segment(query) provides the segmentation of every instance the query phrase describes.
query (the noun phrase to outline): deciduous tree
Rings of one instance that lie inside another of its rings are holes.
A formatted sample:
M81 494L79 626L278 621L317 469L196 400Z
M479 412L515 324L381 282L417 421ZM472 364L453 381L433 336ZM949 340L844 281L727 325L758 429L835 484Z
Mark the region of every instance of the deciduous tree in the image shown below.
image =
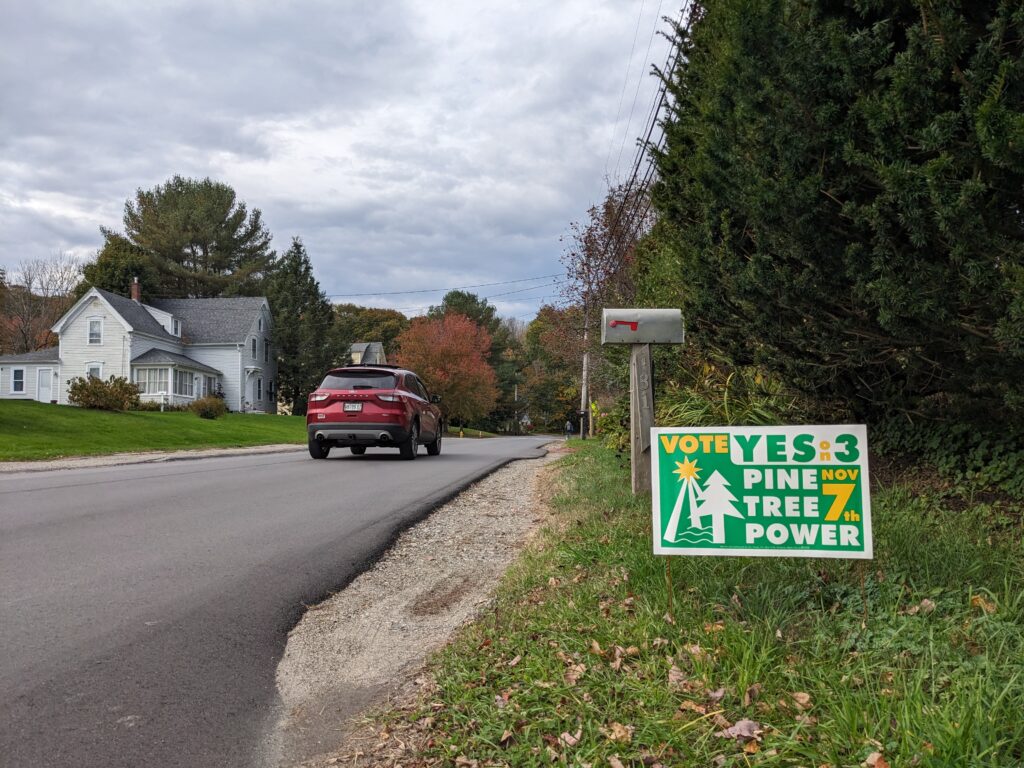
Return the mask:
M74 299L74 289L79 280L81 270L78 263L70 254L58 253L49 258L24 260L19 266L5 292L3 313L0 317L0 343L7 353L23 353L54 346L58 338L49 330L70 306Z
M442 395L442 406L446 419L462 423L485 416L493 407L498 397L495 372L487 362L491 341L489 333L464 315L448 314L438 319L414 318L409 328L398 337L399 352L397 359L400 365L415 371L424 381L431 392Z

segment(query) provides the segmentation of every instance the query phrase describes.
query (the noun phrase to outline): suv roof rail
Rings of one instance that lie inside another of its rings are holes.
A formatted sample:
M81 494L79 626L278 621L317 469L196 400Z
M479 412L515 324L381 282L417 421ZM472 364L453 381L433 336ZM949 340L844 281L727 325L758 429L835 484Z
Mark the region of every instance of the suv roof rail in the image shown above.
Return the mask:
M386 369L405 370L400 366L388 364L366 363L350 363L352 364L340 365L331 370L337 370L355 367L381 368Z

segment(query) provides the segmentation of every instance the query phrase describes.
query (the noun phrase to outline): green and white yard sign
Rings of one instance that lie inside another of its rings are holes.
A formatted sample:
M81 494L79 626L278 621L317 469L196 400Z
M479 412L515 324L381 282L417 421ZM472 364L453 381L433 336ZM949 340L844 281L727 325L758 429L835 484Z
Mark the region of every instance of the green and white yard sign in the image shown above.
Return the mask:
M651 444L654 553L668 555L810 557L872 559L872 547L866 426L860 425L690 428L652 428Z

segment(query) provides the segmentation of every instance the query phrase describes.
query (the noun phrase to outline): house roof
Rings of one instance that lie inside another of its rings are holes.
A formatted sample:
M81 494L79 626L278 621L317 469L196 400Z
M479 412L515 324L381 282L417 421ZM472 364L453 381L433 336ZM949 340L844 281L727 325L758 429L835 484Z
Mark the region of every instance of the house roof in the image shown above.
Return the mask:
M380 363L384 363L386 358L382 342L362 342L351 344L349 355L359 353L361 362L365 364Z
M152 307L169 313L182 321L182 340L186 343L243 343L254 321L254 316L267 300L262 297L233 297L228 298L164 299L149 302Z
M0 364L15 363L60 363L58 352L59 348L57 346L31 352L0 356Z
M204 373L222 375L220 371L184 355L154 348L133 358L131 364L137 366L159 364L167 364L186 368Z
M129 298L96 287L96 290L127 323L136 331L160 338L181 342L180 340L168 333L164 327L140 304Z

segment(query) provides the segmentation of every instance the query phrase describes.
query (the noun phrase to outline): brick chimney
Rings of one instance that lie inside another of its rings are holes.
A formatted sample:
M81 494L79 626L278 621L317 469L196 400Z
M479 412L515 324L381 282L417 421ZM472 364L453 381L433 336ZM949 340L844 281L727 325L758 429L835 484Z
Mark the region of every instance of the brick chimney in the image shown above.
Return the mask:
M141 286L138 277L134 277L131 286L130 298L137 303L141 303Z

